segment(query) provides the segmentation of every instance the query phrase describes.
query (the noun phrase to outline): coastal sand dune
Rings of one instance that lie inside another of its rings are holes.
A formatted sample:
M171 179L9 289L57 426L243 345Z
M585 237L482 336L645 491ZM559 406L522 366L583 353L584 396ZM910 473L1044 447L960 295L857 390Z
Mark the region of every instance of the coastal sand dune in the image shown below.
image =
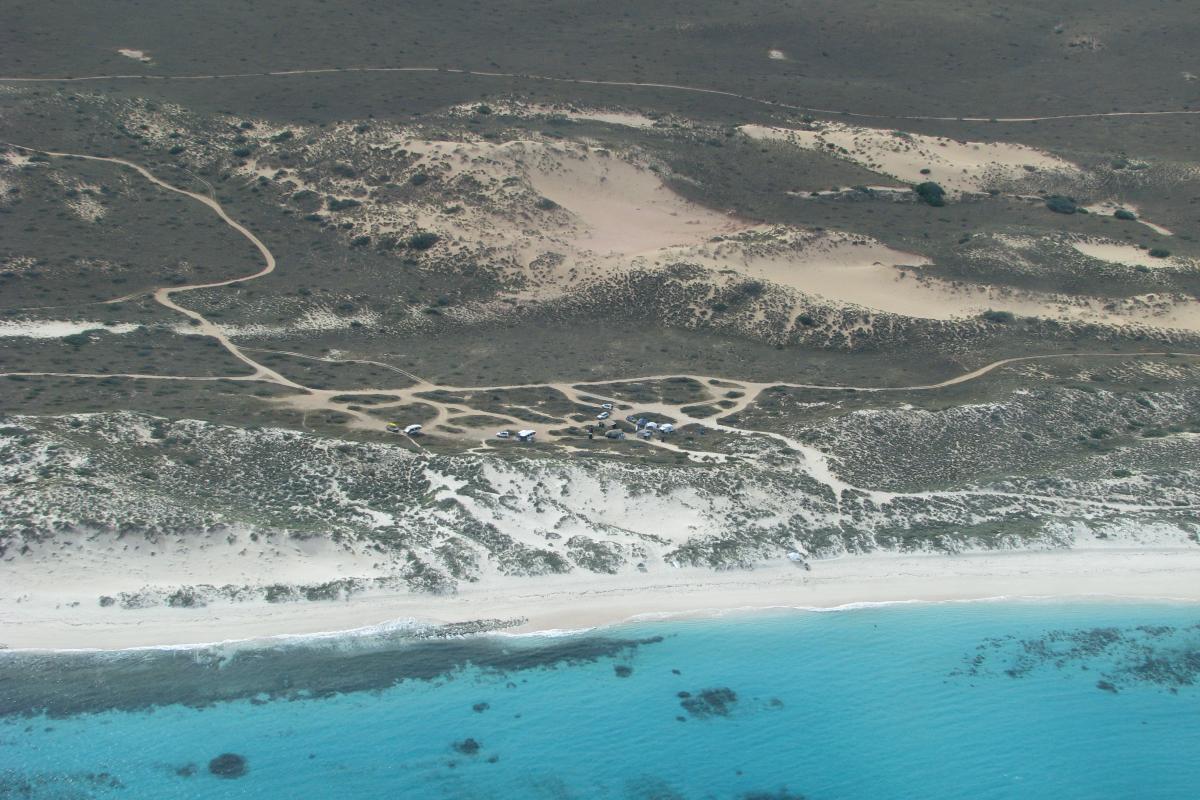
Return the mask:
M362 178L327 176L324 183L306 183L299 169L276 176L258 159L242 168L249 177L266 175L317 194L360 198L347 210L329 210L328 215L357 234L405 236L422 229L439 234L445 252L490 262L512 282L512 300L546 302L636 272L650 272L678 263L704 268L709 285L725 285L731 275L769 283L794 294L792 318L814 299L824 305L921 319L952 320L972 318L993 309L1023 316L1106 325L1200 330L1200 305L1188 297L1154 293L1113 301L1103 296L1059 295L980 283L950 282L922 274L930 260L920 253L902 252L854 231L815 231L790 226L757 224L687 201L666 184L667 168L635 149L617 151L590 143L523 139L499 142L469 136L458 140L428 138L422 129L399 127L362 135L349 125L310 134L310 160L358 147L390 172L470 190L454 214L445 214L442 194L398 200L363 183ZM743 132L755 138L782 139L803 147L845 148L844 156L910 183L933 178L954 191L979 191L991 183L1019 181L1034 171L1076 174L1077 166L1022 144L970 142L830 123L799 130L743 125ZM270 161L270 137L261 140L259 158ZM606 117L606 109L576 110L594 120ZM514 109L529 115L544 107L516 105Z

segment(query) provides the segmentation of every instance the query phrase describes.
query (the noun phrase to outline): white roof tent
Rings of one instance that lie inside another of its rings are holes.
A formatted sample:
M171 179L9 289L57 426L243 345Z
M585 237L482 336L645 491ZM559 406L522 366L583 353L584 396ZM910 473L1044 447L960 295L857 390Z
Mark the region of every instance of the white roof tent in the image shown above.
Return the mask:
M403 429L403 432L407 435L411 436L420 432L423 426L419 424L410 424Z
M659 427L659 431L663 433L672 433L675 429L675 425L671 423L662 423Z

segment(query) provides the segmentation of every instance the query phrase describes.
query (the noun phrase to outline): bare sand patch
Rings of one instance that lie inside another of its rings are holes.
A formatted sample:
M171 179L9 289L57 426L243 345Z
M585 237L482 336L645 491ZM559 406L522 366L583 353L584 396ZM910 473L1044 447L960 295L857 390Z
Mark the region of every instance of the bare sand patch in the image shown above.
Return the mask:
M596 151L581 153L577 151L552 168L532 171L529 176L534 189L569 211L578 219L582 227L575 241L576 246L602 254L634 255L670 246L704 241L722 232L729 232L745 227L732 218L688 202L664 185L659 177L648 169Z
M490 113L523 118L560 118L579 121L591 121L642 129L654 127L659 120L634 111L607 108L560 104L530 104L512 101L505 101L486 105ZM452 107L451 113L457 115L479 114L482 104L471 103Z
M1124 209L1136 215L1138 223L1150 228L1161 235L1172 236L1173 232L1166 228L1144 219L1137 206L1127 203L1120 203L1113 201L1105 201L1082 207L1090 213L1110 216L1119 209Z
M121 55L134 60L144 63L149 63L152 59L148 53L140 49L124 48L120 48L116 51Z
M0 320L0 337L12 337L42 339L54 339L95 330L117 334L130 333L140 326L126 323L114 324L86 321L48 320Z
M1185 260L1175 257L1165 257L1161 258L1150 255L1150 252L1134 245L1103 240L1081 240L1072 243L1072 247L1085 256L1112 263L1136 267L1140 266L1155 269L1196 269L1195 261Z
M705 245L664 250L656 256L665 264L672 261L696 264L715 272L732 271L751 279L766 280L808 297L816 297L835 305L844 305L908 317L941 320L958 320L976 317L990 310L1007 311L1023 316L1122 326L1133 325L1200 330L1200 304L1186 297L1148 294L1119 300L1096 296L1058 295L983 284L952 282L924 275L920 267L931 263L925 257L892 249L869 237L838 232L811 232L781 227L758 228ZM1010 237L1020 245L1033 246L1019 237Z
M877 172L911 183L934 181L950 192L981 192L994 185L1028 178L1030 171L1063 173L1073 175L1080 173L1079 167L1043 151L1017 144L962 141L901 131L854 126L838 123L814 123L806 128L794 129L747 124L739 129L753 139L784 141L805 149L828 152Z

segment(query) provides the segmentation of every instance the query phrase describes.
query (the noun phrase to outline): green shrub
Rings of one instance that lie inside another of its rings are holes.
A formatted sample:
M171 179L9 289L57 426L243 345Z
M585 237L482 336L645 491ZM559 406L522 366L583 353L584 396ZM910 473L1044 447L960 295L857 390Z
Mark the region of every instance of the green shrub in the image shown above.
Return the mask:
M409 177L409 183L414 186L421 186L429 180L429 177L426 173L418 172Z
M940 207L945 205L945 190L938 184L934 182L928 181L917 185L915 191L921 200L931 206Z
M1074 214L1078 210L1078 206L1072 198L1061 195L1051 195L1045 199L1045 204L1048 209L1054 212L1064 214Z
M1015 316L1012 312L992 310L988 309L979 316L986 321L1001 324L1010 324L1015 322Z
M439 241L440 237L436 233L422 231L414 234L407 240L408 247L417 250L427 250L433 247Z
M1121 220L1132 221L1136 220L1137 217L1134 213L1123 208L1119 208L1114 211L1113 216L1114 217Z
M1148 253L1151 257L1158 258L1166 258L1171 255L1171 251L1161 248L1151 248Z

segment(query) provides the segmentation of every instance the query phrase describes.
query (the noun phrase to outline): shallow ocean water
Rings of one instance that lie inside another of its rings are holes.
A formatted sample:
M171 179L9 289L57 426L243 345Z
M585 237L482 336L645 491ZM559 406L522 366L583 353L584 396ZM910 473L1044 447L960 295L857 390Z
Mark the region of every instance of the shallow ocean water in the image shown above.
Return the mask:
M0 797L46 798L659 798L1023 798L1197 798L1200 787L1200 608L1191 605L1070 602L990 602L898 605L828 612L772 611L715 618L649 621L558 637L484 637L412 643L390 634L216 654L212 651L57 657L1 654L0 674ZM244 756L248 771L236 779L210 775L208 761L226 751Z

